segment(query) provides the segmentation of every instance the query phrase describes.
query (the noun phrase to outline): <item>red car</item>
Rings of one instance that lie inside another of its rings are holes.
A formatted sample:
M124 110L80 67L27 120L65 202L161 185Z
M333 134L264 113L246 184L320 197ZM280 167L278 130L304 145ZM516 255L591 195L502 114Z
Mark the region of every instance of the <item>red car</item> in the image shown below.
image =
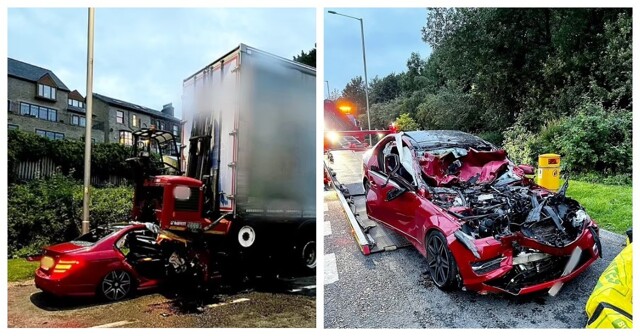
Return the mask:
M108 300L113 301L121 300L137 289L155 287L163 276L164 265L159 250L156 246L156 235L143 224L133 224L131 225L114 225L98 228L72 241L51 246L44 249L44 253L40 260L40 267L36 270L35 283L36 287L47 293L59 296L89 296L100 295Z
M431 278L439 289L448 290L462 288L482 292L505 292L516 295L549 289L557 291L561 285L580 274L601 255L598 226L577 202L565 196L566 183L556 194L539 186L526 176L534 173L531 166L516 166L509 160L505 151L475 136L460 131L415 131L387 135L363 156L363 179L368 217L398 232L408 239L426 259Z

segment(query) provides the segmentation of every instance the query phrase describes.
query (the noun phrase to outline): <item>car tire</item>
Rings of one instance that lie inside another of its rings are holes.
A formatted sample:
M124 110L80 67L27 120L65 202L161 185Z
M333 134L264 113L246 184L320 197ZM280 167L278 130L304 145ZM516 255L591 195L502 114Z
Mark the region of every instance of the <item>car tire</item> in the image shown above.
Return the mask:
M426 242L427 265L431 279L438 288L445 291L455 290L460 288L460 279L457 265L453 256L448 247L446 238L440 231L434 230L428 234Z
M118 301L123 299L130 295L133 291L135 286L135 282L131 274L127 271L118 269L119 270L112 270L103 277L98 287L98 291L105 300L112 301Z

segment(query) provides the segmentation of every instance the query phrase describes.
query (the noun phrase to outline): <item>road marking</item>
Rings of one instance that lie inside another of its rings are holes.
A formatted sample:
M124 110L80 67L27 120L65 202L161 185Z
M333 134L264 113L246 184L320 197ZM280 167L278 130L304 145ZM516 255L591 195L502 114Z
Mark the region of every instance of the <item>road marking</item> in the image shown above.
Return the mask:
M92 327L90 328L110 328L117 327L133 323L138 322L138 320L127 320L125 321L121 321L110 323L105 324Z
M324 203L324 212L326 212L330 209L328 209L328 204L326 203Z
M207 305L207 307L212 308L223 306L230 304L239 303L249 301L251 300L247 298L239 298L241 299L237 299L230 302L224 302L220 303L212 304Z
M330 221L325 221L324 224L324 236L328 236L332 234L331 225Z
M326 254L324 260L325 258L324 277L324 282L325 286L329 284L333 283L339 280L338 274L335 254L331 253L332 254Z
M297 288L291 289L289 292L295 293L293 292L299 292L304 290L308 290L315 289L316 287L316 285L307 285L309 286L305 286Z

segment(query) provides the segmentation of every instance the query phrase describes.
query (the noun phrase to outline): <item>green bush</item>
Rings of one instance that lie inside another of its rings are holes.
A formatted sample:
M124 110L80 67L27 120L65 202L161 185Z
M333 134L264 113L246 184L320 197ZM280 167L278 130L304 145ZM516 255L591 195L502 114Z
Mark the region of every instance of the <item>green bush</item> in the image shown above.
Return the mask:
M38 253L44 246L69 240L78 236L80 232L82 213L82 186L72 178L64 175L57 174L49 178L31 181L25 184L10 185L8 189L8 256L21 257ZM128 220L133 190L129 187L112 187L110 188L90 188L91 196L90 219L92 226L103 224Z
M587 102L582 105L574 116L549 122L536 134L519 123L511 127L504 132L505 139L504 146L512 159L518 163L537 164L537 155L547 153L555 153L562 156L562 170L572 174L579 174L591 181L588 176L600 176L600 181L606 177L611 185L630 180L632 169L632 112L624 110L606 111L602 105Z
M503 144L504 139L504 135L500 132L494 131L490 131L488 132L484 132L477 135L478 137L495 145L496 146L501 147Z
M517 164L524 164L535 165L536 163L534 158L537 154L532 149L532 144L535 139L535 135L524 126L518 123L508 128L503 134L504 136L503 147L507 152L512 161Z
M586 172L594 172L606 175L631 174L632 170L632 112L624 110L605 111L601 105L593 104L585 104L579 109L578 114L565 120L559 127L557 135L553 142L554 146L563 157L564 167L569 171L581 173Z
M9 181L14 183L16 179L13 173L15 164L20 161L36 161L44 157L50 157L63 174L72 176L77 179L82 179L84 170L84 141L76 139L50 140L39 135L18 130L11 130L8 134L8 147ZM125 161L131 154L130 148L117 143L101 143L92 145L92 151L91 168L93 176L107 177L111 175L115 176L128 177L128 168Z

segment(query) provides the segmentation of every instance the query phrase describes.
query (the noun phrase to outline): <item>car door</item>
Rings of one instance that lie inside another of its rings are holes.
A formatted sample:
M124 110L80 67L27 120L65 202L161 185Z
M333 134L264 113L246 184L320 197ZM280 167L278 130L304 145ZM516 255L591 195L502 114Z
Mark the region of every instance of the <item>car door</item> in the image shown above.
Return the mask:
M156 239L155 234L146 229L132 230L123 235L116 243L115 247L123 254L127 263L141 276L148 279L157 279L164 276L164 261L161 252L160 247L155 243Z

